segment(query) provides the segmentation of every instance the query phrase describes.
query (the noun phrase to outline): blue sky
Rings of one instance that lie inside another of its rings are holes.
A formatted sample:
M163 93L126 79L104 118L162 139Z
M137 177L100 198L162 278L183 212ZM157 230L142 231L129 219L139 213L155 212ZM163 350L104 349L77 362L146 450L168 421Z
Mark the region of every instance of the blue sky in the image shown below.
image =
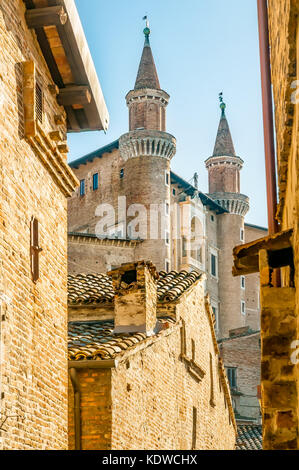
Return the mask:
M78 9L110 114L110 128L106 135L102 132L69 135L70 161L109 143L128 131L128 113L125 101L125 94L133 88L144 42L142 17L148 14L151 30L151 44L162 88L170 94L171 98L167 111L167 130L177 138L177 153L172 162L172 169L189 181L196 171L199 175L199 183L201 191L208 192L208 180L204 162L212 153L220 117L218 94L222 90L227 107L226 112L235 146L236 152L245 162L241 177L241 191L250 197L251 209L247 217L247 222L263 226L267 225L261 94L259 61L256 0L127 0L76 0Z

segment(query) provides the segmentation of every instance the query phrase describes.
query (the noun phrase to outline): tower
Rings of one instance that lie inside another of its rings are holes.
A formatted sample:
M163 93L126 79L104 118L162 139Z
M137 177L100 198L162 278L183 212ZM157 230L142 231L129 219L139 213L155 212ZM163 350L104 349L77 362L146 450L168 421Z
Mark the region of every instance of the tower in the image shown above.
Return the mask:
M220 93L220 103L221 115L213 155L205 161L209 176L209 196L225 209L225 213L218 216L218 256L212 248L210 267L218 279L220 308L219 309L219 337L227 337L231 329L246 326L246 310L245 279L232 277L232 266L233 262L232 253L233 247L245 241L244 218L249 209L249 198L240 193L240 172L243 166L243 160L236 155L225 111L226 106ZM218 268L214 268L218 257Z
M127 94L126 101L129 111L129 132L120 137L119 144L120 153L123 160L121 191L126 197L127 215L127 234L131 237L139 236L143 241L140 253L136 253L136 258L150 259L158 268L163 270L170 266L170 162L176 151L176 139L165 131L166 127L166 109L170 96L160 88L159 80L149 40L150 32L148 21L144 30L145 40L134 89Z

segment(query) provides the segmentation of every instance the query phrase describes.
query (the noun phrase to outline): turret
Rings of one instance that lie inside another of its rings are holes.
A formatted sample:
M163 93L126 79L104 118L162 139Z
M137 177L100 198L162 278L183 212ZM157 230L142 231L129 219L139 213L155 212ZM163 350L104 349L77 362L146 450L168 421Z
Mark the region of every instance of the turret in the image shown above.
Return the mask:
M127 200L129 237L134 229L134 218L136 218L136 211L140 208L138 223L140 238L145 239L141 246L140 257L149 259L160 269L170 268L170 209L170 162L176 151L176 139L165 131L166 127L166 109L170 96L161 88L149 40L150 34L148 21L144 31L145 40L134 89L127 94L126 100L129 111L129 132L120 137L119 144L120 153L123 160L123 190ZM129 212L133 205L139 205L135 211Z

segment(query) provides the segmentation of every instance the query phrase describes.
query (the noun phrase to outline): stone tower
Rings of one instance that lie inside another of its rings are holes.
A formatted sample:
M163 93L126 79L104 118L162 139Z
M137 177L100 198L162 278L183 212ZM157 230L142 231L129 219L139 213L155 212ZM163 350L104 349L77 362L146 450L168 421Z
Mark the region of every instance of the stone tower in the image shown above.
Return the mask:
M166 110L169 100L169 95L161 89L149 39L150 31L148 21L144 31L145 41L134 89L127 94L126 100L129 111L129 132L120 137L119 144L120 153L124 163L122 171L123 179L121 190L126 197L127 213L127 235L131 238L138 236L144 240L140 253L136 253L136 258L151 259L159 270L170 269L170 261L170 162L176 151L176 139L171 135L165 132L166 126Z
M209 274L218 278L220 307L219 312L219 338L227 337L231 329L246 326L246 310L245 279L233 278L232 273L232 266L233 262L232 253L233 247L245 241L244 218L249 209L249 198L240 193L240 172L243 166L243 160L236 155L233 142L225 112L226 106L220 94L220 100L221 116L213 155L205 161L209 176L209 196L228 211L218 216L218 254L211 248Z

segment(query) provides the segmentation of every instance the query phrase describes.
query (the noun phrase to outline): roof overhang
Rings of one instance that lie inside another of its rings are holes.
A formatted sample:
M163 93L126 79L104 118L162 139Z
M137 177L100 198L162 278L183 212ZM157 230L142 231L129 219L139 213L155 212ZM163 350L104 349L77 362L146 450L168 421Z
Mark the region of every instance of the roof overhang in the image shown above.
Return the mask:
M292 241L293 229L288 230L264 237L246 244L235 247L233 251L234 261L232 272L234 276L245 275L259 272L259 254L260 250L265 250L269 253L271 266L273 268L277 268L289 265L292 260Z
M76 132L98 130L107 130L109 125L109 115L95 68L86 39L74 0L24 0L27 9L26 18L28 27L35 30L40 47L47 64L53 80L59 90L57 97L58 103L66 108L68 132ZM60 6L63 10L63 16L55 13L55 8ZM32 14L33 9L37 11Z

